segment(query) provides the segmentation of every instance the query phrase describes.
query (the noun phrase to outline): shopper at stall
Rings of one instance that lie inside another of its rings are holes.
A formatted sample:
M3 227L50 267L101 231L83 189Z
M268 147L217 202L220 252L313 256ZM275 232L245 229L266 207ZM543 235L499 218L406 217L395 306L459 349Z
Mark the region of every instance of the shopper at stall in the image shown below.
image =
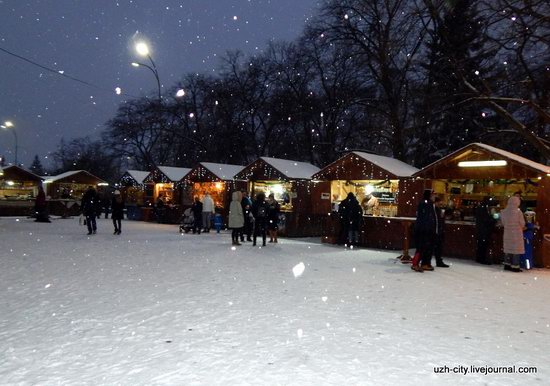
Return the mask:
M437 219L437 232L434 243L434 254L436 262L436 267L443 268L448 268L450 265L445 264L442 258L442 253L444 241L445 229L445 204L441 197L437 196L434 200L435 207Z
M35 202L35 208L36 218L35 222L43 222L50 223L47 207L46 197L45 192L42 186L38 186L38 193Z
M242 194L239 190L232 193L232 200L230 204L229 211L228 226L232 231L232 245L241 245L239 238L241 234L245 221L243 209L241 202L242 202Z
M214 202L209 193L207 192L204 197L202 203L203 207L202 208L202 222L204 232L208 233L210 230L212 218L215 208Z
M490 265L491 263L490 259L487 254L488 248L495 225L496 221L491 213L490 205L492 200L487 195L475 209L475 219L476 241L476 261L481 264Z
M521 272L520 265L520 255L525 253L523 234L525 227L525 219L523 214L520 209L521 199L514 195L509 198L506 208L501 212L500 217L504 229L503 238L504 264L504 270L508 270L514 272Z
M124 214L125 203L119 190L115 190L113 195L111 204L110 205L112 212L111 216L114 227L114 232L113 234L117 235L121 235L121 225Z
M155 204L155 215L158 223L162 223L164 221L165 209L165 203L163 194L161 192L158 197Z
M88 230L88 235L95 234L97 231L96 217L97 213L96 211L98 198L97 193L93 186L89 186L87 190L82 197L81 206L83 214L86 218L86 223Z
M198 196L196 196L193 204L191 208L193 213L194 222L193 227L193 234L197 233L199 234L201 233L202 223L203 204L200 200Z
M354 194L350 192L344 200L339 204L339 211L342 229L347 237L348 246L357 246L359 239L359 233L363 218L363 212L359 203Z
M278 227L279 219L280 207L279 203L275 199L273 193L269 194L267 202L268 206L268 223L267 225L269 233L270 239L269 243L278 243L277 232L278 234Z
M252 206L252 202L249 197L247 192L243 190L242 195L241 205L243 210L244 220L244 225L241 230L240 239L241 243L245 241L245 234L246 236L246 241L252 241L253 217L251 210Z
M257 242L257 237L260 236L262 237L262 245L266 247L266 236L268 213L269 209L267 204L265 201L265 193L258 193L254 202L252 206L252 213L254 217L254 227L253 242L253 246L256 246Z
M435 195L432 190L425 190L422 199L417 208L417 216L415 224L415 238L417 249L421 259L421 266L418 268L418 263L413 260L412 269L420 271L434 271L431 261L434 249L434 242L437 236L438 228L438 220L435 207L434 205Z
M365 215L371 215L375 216L379 215L379 201L377 197L376 197L371 193L370 193L365 196L366 197L362 200L361 205L364 210Z

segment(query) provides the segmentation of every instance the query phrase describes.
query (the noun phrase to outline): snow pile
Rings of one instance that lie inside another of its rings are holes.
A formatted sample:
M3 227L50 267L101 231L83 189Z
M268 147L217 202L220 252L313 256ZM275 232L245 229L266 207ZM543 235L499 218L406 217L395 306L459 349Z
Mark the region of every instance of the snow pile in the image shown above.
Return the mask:
M287 240L261 248L247 244L231 249L229 234L178 235L176 226L124 221L122 236L113 236L110 220L99 220L97 235L87 237L75 218L44 224L25 219L0 218L0 353L0 384L178 385L197 384L212 385L245 384L325 385L502 384L510 385L543 384L550 373L550 308L546 296L550 291L550 271L535 270L518 274L447 258L452 268L423 273L412 272L408 266L396 262L397 251L349 250L305 241ZM538 366L538 374L436 374L433 367L442 366Z

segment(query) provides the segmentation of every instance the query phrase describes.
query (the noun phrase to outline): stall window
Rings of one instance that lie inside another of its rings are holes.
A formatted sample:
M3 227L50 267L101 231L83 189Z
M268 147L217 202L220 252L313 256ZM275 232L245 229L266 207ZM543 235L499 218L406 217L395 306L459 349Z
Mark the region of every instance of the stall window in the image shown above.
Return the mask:
M195 182L193 185L193 191L192 196L198 196L201 200L207 193L211 196L217 208L223 208L225 205L224 199L225 197L225 182Z
M339 203L346 198L349 193L353 193L362 205L366 214L386 216L395 216L397 213L397 207L395 198L398 190L398 180L351 180L347 181L341 180L331 181L331 196L333 208L337 208ZM370 200L370 195L374 196L378 205L374 208L368 204Z
M281 206L281 211L291 211L293 207L292 204L292 200L295 195L291 182L267 181L261 181L253 183L253 197L256 197L257 194L261 192L265 194L266 198L272 193L274 194L275 200L277 200Z

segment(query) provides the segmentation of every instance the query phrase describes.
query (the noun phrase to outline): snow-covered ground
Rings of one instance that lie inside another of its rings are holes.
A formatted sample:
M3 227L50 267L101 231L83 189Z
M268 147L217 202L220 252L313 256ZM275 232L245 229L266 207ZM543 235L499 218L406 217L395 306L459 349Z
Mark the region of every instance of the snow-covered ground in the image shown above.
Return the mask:
M122 236L113 236L110 220L100 220L98 234L90 237L76 219L56 219L50 224L35 223L28 219L0 218L0 383L22 385L232 385L239 384L296 385L352 385L475 384L506 385L547 384L550 377L550 270L535 270L519 274L503 272L499 266L481 266L470 262L447 259L452 268L419 274L395 261L396 251L348 250L312 242L285 239L261 249L246 244L231 250L229 234L178 235L177 226L124 221ZM537 374L436 374L434 366L537 366ZM300 263L304 263L305 270L298 277Z

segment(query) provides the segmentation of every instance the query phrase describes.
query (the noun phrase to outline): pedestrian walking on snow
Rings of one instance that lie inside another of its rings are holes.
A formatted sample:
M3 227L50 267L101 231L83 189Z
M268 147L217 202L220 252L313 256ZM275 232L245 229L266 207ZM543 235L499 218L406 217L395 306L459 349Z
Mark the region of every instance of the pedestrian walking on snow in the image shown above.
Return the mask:
M113 234L117 235L121 235L121 225L124 214L125 203L119 190L115 190L112 200L111 205L111 209L112 213L111 216L114 227L114 232Z
M88 230L88 235L95 234L97 230L96 218L97 214L96 208L98 207L98 196L96 191L93 186L89 186L87 190L84 194L82 198L81 204L82 212L86 219L86 223Z

